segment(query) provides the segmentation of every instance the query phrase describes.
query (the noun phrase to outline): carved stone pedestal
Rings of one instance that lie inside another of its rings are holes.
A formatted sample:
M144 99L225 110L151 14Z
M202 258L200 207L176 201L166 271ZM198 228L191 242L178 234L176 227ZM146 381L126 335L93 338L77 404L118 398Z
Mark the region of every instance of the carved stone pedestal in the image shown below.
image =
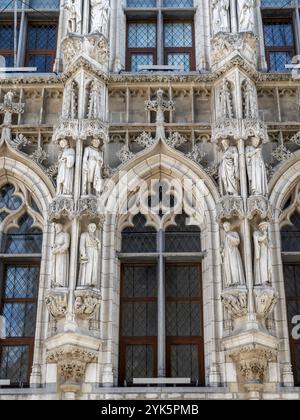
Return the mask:
M47 363L50 365L56 364L57 368L57 392L61 394L63 399L76 399L81 390L81 387L85 380L86 371L88 364L97 363L101 344L100 340L95 338L71 333L66 333L64 334L59 334L48 339L46 344L47 348Z
M75 302L74 306L76 318L80 320L89 322L89 329L96 329L97 325L99 322L99 310L101 302L101 294L99 291L92 289L78 288L75 292Z
M217 206L217 219L219 223L222 223L226 221L231 221L235 218L240 219L242 219L244 215L243 201L241 197L237 196L233 196L227 195L220 200Z
M59 196L53 200L49 206L49 220L52 222L60 221L65 218L65 219L72 220L74 216L75 207L74 205L74 201L71 197L63 196Z
M255 287L254 292L256 311L257 314L259 318L267 319L270 314L272 313L275 306L278 300L278 295L275 291L271 285L267 285L257 286Z
M236 369L236 380L237 384L242 384L242 389L240 391L248 393L248 399L259 399L260 392L264 391L264 387L269 381L269 364L272 362L276 362L278 351L278 340L274 337L257 329L258 330L253 330L245 331L239 334L223 339L223 345L228 363L229 362L234 362Z

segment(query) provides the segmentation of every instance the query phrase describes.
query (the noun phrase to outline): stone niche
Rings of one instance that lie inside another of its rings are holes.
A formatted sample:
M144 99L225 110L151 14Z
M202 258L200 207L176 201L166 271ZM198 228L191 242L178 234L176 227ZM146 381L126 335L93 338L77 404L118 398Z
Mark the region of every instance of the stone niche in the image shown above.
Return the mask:
M280 120L278 114L277 109L277 105L275 89L273 88L261 88L259 89L258 90L258 99L259 115L261 119L262 120L266 122L272 122Z
M194 118L195 122L200 123L210 123L212 118L211 111L211 91L207 89L200 89L200 88L194 90Z
M109 109L110 123L122 123L126 122L126 90L118 89L114 89L109 92Z
M291 88L281 88L283 89L279 89L279 101L280 105L281 117L283 122L295 121L299 122L300 118L299 109L299 101L297 89Z
M147 121L147 113L145 109L145 103L148 98L147 91L148 90L144 89L133 88L129 90L129 122L136 123L146 123Z
M173 92L173 98L175 106L175 110L173 116L173 121L176 123L191 123L192 114L192 110L191 107L192 103L191 90L189 89L174 89Z

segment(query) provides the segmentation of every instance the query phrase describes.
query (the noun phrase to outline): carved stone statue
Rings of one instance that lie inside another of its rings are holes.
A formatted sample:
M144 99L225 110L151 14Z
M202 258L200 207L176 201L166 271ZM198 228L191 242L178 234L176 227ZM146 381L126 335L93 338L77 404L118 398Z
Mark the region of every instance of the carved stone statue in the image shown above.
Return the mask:
M262 150L260 146L259 147L260 141L258 138L253 138L252 145L246 146L246 156L247 168L249 183L249 191L251 195L261 195L266 196L268 193L268 185L266 168L262 154Z
M103 152L99 150L100 140L94 138L91 145L85 149L83 160L82 175L82 195L93 195L93 189L97 194L101 194L103 183L102 170L104 162L103 156Z
M101 114L102 114L101 105L101 87L97 81L92 81L94 82L91 82L90 94L89 98L88 117L90 119L95 119L100 118Z
M64 8L68 13L67 21L68 23L68 33L75 34L80 34L82 29L82 0L67 0L64 6Z
M110 8L109 0L90 0L91 8L91 32L94 33L96 32L101 33L106 37L108 36L108 24L109 20Z
M225 288L241 285L245 284L244 270L240 252L239 249L240 242L240 238L238 233L232 230L230 222L226 222L223 226L225 233L225 237L223 250L222 254L223 258L224 276L224 284Z
M253 32L255 27L254 14L254 7L255 5L254 0L238 0L237 2L238 8L239 30L239 32Z
M214 31L214 33L223 32L230 32L230 0L212 0L212 16Z
M25 104L21 103L17 103L13 102L14 96L15 98L15 93L12 91L8 91L4 96L4 98L3 103L0 103L0 112L3 112L4 114L3 124L1 136L1 142L2 140L11 141L12 139L12 134L11 129L13 114L20 114L24 112L24 108Z
M244 85L243 94L244 116L245 119L253 119L258 118L258 110L257 101L256 88L249 81L245 81Z
M78 86L75 80L73 80L66 88L64 104L63 106L62 115L64 119L69 119L73 120L78 118Z
M220 118L230 119L234 118L233 106L232 89L231 84L229 80L225 79L223 83L223 85L220 91L219 100L219 108L218 113Z
M60 141L60 145L62 152L59 158L58 163L57 189L57 195L72 195L73 191L74 170L75 162L75 153L74 149L70 147L67 140L64 139Z
M269 226L269 222L262 222L254 233L253 235L255 256L254 270L255 274L255 285L262 285L272 283L271 257L270 250L270 246L268 234Z
M219 172L220 179L221 185L221 191L222 195L239 195L239 157L237 147L229 145L229 141L225 140L222 143L224 149L224 153L222 161L220 165Z
M88 226L88 232L82 233L80 241L80 260L81 264L79 278L79 286L94 287L98 284L98 270L99 262L100 246L100 242L96 234L97 228L96 224L93 223Z
M69 260L70 236L68 232L64 232L62 224L55 224L55 238L54 243L52 247L53 263L53 276L52 283L53 287L68 287Z

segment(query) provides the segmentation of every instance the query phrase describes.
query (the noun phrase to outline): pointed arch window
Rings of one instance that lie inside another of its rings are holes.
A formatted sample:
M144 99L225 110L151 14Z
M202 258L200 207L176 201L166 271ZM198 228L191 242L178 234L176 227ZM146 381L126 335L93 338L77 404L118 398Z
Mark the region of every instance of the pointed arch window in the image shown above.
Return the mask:
M134 379L162 377L175 378L190 378L193 385L204 385L204 350L202 304L201 263L203 256L201 248L201 233L199 227L190 225L188 216L184 214L173 217L173 222L168 224L165 229L155 229L145 216L139 214L133 218L131 226L124 229L122 233L121 274L120 360L119 385L134 383Z
M281 235L282 249L283 271L285 284L285 288L287 308L287 317L290 341L291 359L293 368L295 385L300 387L300 340L293 337L292 331L295 326L293 322L294 317L300 315L300 215L298 209L299 185L293 195L292 199L288 200L283 212Z
M42 219L39 206L25 187L10 183L3 185L0 190L0 314L4 318L5 331L5 337L0 339L0 378L10 380L12 387L24 387L29 386L29 382L33 357L36 322L38 289L39 285L40 260L42 249Z

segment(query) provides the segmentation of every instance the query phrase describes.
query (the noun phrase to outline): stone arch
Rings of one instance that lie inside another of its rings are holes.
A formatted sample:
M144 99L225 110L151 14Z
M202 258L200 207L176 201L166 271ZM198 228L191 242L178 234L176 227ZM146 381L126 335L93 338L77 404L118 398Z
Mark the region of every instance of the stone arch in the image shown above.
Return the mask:
M283 270L282 250L281 243L281 228L289 223L289 219L293 211L297 211L297 201L292 202L290 208L283 212L284 207L290 196L292 196L300 181L300 154L296 153L294 157L281 165L279 169L271 181L270 186L270 202L274 212L274 218L271 230L271 239L273 246L273 254L274 284L280 296L279 303L275 309L275 319L278 335L283 344L280 349L279 356L281 367L283 384L293 385L293 376L291 370L291 360L287 314L287 310L285 290L285 284Z
M104 254L102 270L102 293L105 303L102 307L101 319L106 321L102 331L107 347L114 349L112 357L108 352L104 358L102 369L102 383L111 385L117 383L118 371L119 314L119 290L120 264L117 257L117 253L120 249L122 228L126 226L127 220L119 214L117 208L122 208L127 199L128 191L135 191L143 180L148 181L158 176L164 176L169 179L175 179L179 180L188 179L195 183L198 194L195 195L196 203L196 209L199 213L198 224L201 230L201 241L206 254L203 263L202 272L204 303L206 382L211 384L218 375L213 376L212 372L219 371L220 357L216 342L221 337L217 326L222 317L222 307L220 299L222 284L221 278L220 241L219 228L216 218L216 204L219 199L219 193L216 185L203 169L179 152L160 141L125 164L121 166L110 182L107 192L106 208L108 212L103 230L103 244ZM125 189L125 182L129 185L129 189ZM106 322L109 315L111 322Z
M40 215L36 217L36 226L42 229L43 233L43 240L41 260L39 285L38 302L36 322L36 328L33 364L31 379L31 385L35 385L40 386L42 381L41 372L41 366L43 362L43 349L40 343L44 339L47 320L48 320L43 301L45 290L48 286L49 277L50 255L51 231L48 219L48 207L54 196L55 192L54 186L41 169L41 168L25 156L9 149L4 151L6 155L0 157L0 186L10 183L14 185L23 184L39 205L41 211Z

